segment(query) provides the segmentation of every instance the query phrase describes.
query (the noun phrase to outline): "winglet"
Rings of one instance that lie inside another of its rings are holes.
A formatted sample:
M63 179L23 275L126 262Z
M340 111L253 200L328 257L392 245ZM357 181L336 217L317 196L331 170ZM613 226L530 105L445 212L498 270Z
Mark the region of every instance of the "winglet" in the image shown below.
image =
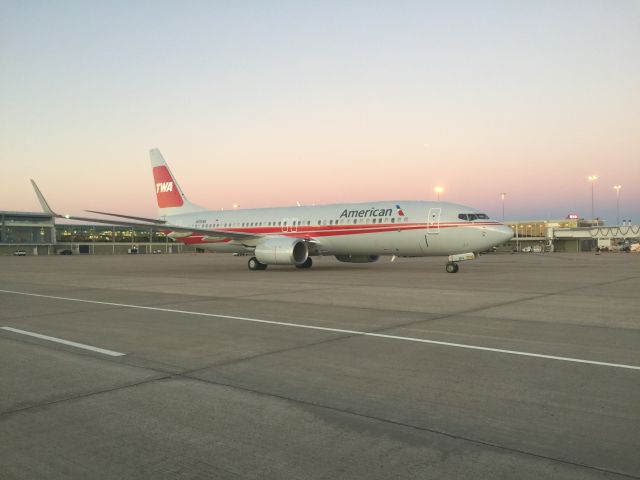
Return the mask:
M51 208L41 192L33 179L30 180L35 192L44 212L50 215L57 216L58 216Z

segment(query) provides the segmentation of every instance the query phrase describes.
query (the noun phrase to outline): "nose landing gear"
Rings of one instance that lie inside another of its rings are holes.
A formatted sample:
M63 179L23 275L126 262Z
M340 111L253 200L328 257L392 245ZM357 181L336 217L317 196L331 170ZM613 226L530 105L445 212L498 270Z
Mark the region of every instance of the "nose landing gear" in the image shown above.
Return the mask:
M471 252L467 253L450 255L448 258L448 262L445 268L448 273L457 273L459 269L458 262L463 261L473 260L477 257L474 253Z

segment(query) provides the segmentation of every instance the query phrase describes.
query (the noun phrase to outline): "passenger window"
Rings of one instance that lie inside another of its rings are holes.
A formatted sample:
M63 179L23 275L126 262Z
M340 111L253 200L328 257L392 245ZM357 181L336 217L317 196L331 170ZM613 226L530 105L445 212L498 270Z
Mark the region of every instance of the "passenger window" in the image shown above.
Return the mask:
M392 218L391 221L391 223L395 223L395 218Z

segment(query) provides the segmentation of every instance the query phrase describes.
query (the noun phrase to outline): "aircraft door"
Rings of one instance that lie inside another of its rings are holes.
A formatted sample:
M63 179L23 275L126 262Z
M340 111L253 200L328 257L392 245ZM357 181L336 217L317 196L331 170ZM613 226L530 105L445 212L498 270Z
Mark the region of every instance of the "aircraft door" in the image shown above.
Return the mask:
M439 234L440 222L441 213L442 209L440 208L430 208L428 215L427 224L428 228L427 233L429 235Z

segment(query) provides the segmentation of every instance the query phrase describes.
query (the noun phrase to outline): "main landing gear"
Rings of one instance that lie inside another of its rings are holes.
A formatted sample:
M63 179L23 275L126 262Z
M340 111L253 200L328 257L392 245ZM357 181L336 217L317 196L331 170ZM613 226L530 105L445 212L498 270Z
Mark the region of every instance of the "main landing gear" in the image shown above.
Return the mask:
M251 257L248 262L248 266L249 270L255 271L260 270L266 270L267 266L267 265L262 263L258 261L256 257Z
M307 257L307 259L302 264L296 265L296 268L305 269L311 268L311 267L313 263L311 257Z
M268 265L262 263L258 261L256 257L251 257L248 261L248 266L249 270L253 271L262 270L266 270ZM302 264L296 265L296 268L305 269L311 268L313 261L309 256Z
M447 263L445 268L448 273L457 273L459 269L459 267L457 263L453 262L448 262L450 263Z

